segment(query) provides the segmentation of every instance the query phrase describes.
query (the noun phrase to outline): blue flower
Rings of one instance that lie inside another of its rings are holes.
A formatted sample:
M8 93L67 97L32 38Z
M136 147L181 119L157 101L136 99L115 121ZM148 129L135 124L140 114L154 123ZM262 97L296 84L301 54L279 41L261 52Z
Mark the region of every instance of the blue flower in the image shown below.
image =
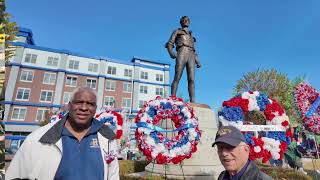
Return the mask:
M160 140L157 135L157 132L151 132L150 135L154 140L156 144L160 143Z
M242 107L237 106L235 107L225 107L221 110L223 111L218 112L218 113L219 116L223 116L226 120L233 121L242 121L244 117L243 112L241 108Z
M115 129L116 125L113 117L109 117L105 118L102 118L100 121L104 123L110 123L110 127L111 129Z
M266 107L266 105L270 104L269 100L268 99L267 95L266 95L262 93L260 93L259 96L256 97L257 103L260 109L260 111L265 111Z
M244 135L246 143L249 144L253 145L254 147L255 144L252 138L253 136L253 135L249 133L245 133Z
M164 107L165 105L165 103L164 102L160 102L160 106Z
M197 135L195 139L198 141L200 140L200 134L198 132Z
M154 107L150 107L147 113L150 117L154 117L157 113L157 111Z
M286 141L286 139L285 132L277 131L270 131L272 132L268 132L266 137L271 138L276 140L280 140L281 142Z
M286 141L287 145L290 145L291 144L291 140L290 137L286 137Z
M178 147L180 147L188 143L189 141L188 136L183 136L176 144L172 146L172 149Z
M164 109L172 109L172 104L168 102L165 104L164 105Z

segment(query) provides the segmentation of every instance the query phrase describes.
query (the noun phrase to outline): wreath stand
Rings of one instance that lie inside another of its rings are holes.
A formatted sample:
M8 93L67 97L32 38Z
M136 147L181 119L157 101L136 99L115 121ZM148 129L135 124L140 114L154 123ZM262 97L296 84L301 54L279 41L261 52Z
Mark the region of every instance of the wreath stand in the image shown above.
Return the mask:
M177 135L177 131L171 131L175 129L173 122L171 120L165 119L166 120L162 120L161 125L162 128L166 130L167 131L163 131L165 132L165 136L166 140L168 138L175 137L173 136ZM164 166L164 178L167 179L168 177L167 173L168 163L161 165ZM183 169L183 165L181 161L179 164L179 166L181 170L182 176L183 174L183 179L186 179L184 173ZM150 175L152 176L154 172L154 166L156 163L156 162L154 159L152 162L152 170ZM168 133L171 133L169 136ZM168 126L169 123L169 128Z

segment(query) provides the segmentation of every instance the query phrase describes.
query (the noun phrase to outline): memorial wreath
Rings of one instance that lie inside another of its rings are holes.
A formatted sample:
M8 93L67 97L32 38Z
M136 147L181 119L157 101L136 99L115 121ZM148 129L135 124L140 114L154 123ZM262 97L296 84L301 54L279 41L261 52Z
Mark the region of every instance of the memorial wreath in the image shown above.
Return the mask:
M114 132L115 130L116 135L115 139L120 139L123 133L123 119L121 114L115 111L111 108L109 107L105 107L103 111L99 113L96 114L95 117L97 120L101 121L106 125L110 127Z
M135 118L137 124L137 128L135 132L135 136L138 143L139 150L146 156L148 160L155 160L159 164L165 164L171 162L175 164L179 163L186 159L190 158L192 154L197 151L197 145L200 140L201 133L198 126L198 120L193 111L192 107L181 99L176 97L162 98L158 96L155 100L151 100L142 107ZM173 125L177 129L167 130L158 127L159 123L166 120L171 120ZM177 135L169 139L161 132L177 132Z
M245 92L238 95L227 101L223 101L223 109L218 112L219 120L223 125L231 125L236 127L240 129L244 135L247 143L250 147L250 152L249 156L251 160L258 158L262 158L262 162L266 162L270 159L278 160L282 160L283 154L286 150L292 139L292 134L289 125L290 125L288 117L278 102L270 98L266 95L257 91L252 92ZM244 122L244 118L245 114L250 111L260 111L264 113L266 120L266 124L260 125L255 125L251 122Z
M295 91L295 99L297 106L301 113L301 116L303 120L305 126L309 131L319 135L320 133L320 93L316 91L316 89L306 83L301 83L296 86Z

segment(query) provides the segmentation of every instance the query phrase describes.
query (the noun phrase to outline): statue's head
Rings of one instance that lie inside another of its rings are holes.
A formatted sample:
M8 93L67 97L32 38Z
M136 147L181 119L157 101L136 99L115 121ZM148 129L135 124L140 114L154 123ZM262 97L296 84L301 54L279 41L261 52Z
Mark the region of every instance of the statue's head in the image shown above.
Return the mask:
M180 23L183 28L186 27L188 27L190 23L190 20L188 16L184 16L180 18Z

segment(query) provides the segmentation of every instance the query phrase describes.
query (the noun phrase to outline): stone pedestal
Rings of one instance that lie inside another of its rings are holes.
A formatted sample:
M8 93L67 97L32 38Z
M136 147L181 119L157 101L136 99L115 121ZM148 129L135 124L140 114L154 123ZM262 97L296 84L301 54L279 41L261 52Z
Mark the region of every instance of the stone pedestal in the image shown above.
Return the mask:
M217 179L221 171L225 170L224 169L219 160L218 155L216 149L211 146L213 142L217 131L217 117L214 113L209 106L201 104L192 104L191 105L194 109L195 114L199 120L199 128L202 132L201 140L197 147L197 152L193 153L191 158L183 161L181 165L179 164L171 164L163 165L152 163L149 164L145 169L147 175L156 175L165 176L171 178L176 178L181 179L184 177L187 179ZM162 124L162 128L172 129L172 123L170 120ZM167 134L167 137L171 137L173 134Z

